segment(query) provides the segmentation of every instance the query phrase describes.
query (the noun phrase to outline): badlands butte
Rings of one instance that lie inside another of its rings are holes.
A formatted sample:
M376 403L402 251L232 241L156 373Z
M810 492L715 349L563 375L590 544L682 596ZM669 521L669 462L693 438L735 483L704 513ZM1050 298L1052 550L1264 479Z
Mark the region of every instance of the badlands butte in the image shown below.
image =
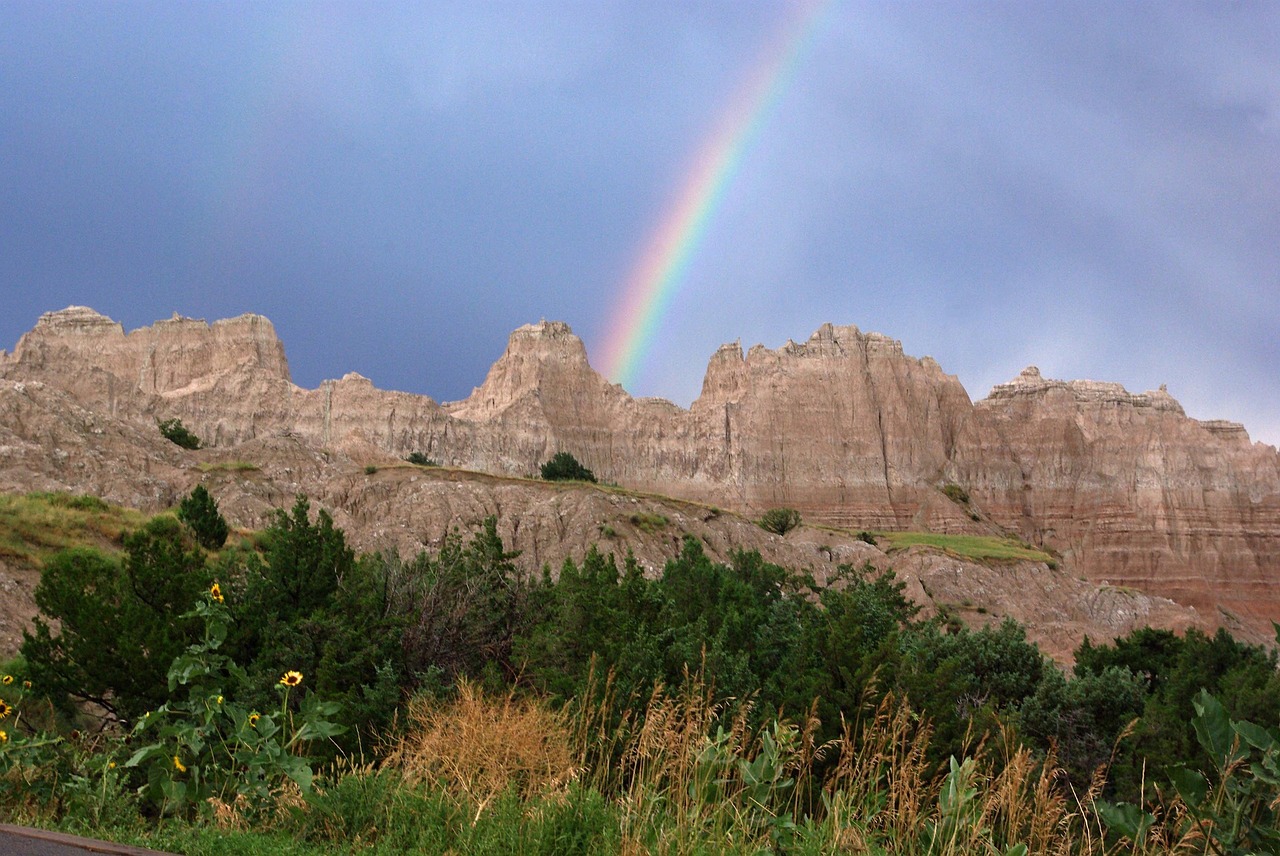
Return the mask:
M0 350L0 492L86 492L141 511L162 511L202 482L234 525L257 528L301 492L329 511L357 549L414 552L435 547L452 528L467 534L495 514L504 540L531 572L582 556L591 543L620 557L630 551L653 572L692 534L717 559L740 547L823 579L841 563L893 568L920 604L977 623L1012 615L1048 653L1064 660L1085 634L1104 640L1147 624L1175 629L1224 627L1252 642L1275 640L1271 622L1280 619L1280 452L1250 439L1241 424L1191 419L1164 389L1135 394L1109 382L1048 380L1032 367L977 402L932 359L906 356L898 341L849 326L822 325L807 341L772 349L723 345L710 359L701 394L688 410L661 399L634 398L590 368L583 343L561 322L520 327L481 385L466 400L444 403L420 395L380 390L355 373L308 390L292 384L284 347L267 318L252 314L212 323L177 316L131 332L88 307L45 313L9 354ZM978 563L935 549L891 550L886 538L873 547L854 537L860 530L910 530L1012 537L1049 555ZM35 607L30 595L39 571L0 557L0 588L8 605L0 619L0 654L12 651ZM568 451L613 487L537 482L538 466L558 451ZM800 510L806 525L781 537L766 533L750 520L780 505ZM188 452L161 438L155 423L177 417L207 446ZM442 464L422 468L403 461L416 451Z

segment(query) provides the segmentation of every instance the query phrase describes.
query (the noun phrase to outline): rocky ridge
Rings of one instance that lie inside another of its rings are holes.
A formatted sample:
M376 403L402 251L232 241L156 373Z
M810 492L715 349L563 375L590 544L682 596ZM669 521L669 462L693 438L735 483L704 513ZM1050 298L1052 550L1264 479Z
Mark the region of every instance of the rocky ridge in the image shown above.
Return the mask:
M268 320L252 314L212 324L179 318L130 332L91 310L76 307L44 315L10 355L0 352L0 489L22 490L59 485L148 509L170 505L197 480L186 454L155 436L154 420L176 416L215 448L194 454L269 460L286 440L305 450L294 472L239 476L224 489L243 526L273 505L288 505L293 484L317 494L371 544L379 521L417 532L403 543L431 543L395 509L399 503L457 507L461 477L429 501L365 482L359 467L388 464L415 450L455 468L526 477L556 451L570 451L602 478L629 488L752 515L779 504L797 507L808 521L849 529L918 529L1015 535L1061 555L1061 574L1096 584L1089 591L1138 592L1183 604L1177 623L1230 624L1257 638L1269 638L1270 620L1280 619L1280 460L1274 447L1251 443L1242 425L1190 419L1165 389L1132 395L1117 384L1044 379L1034 367L977 402L931 358L910 358L897 341L850 326L824 325L807 340L778 348L723 346L710 359L701 395L688 410L658 399L635 399L591 369L582 342L561 322L543 322L518 329L482 384L465 401L441 404L425 396L379 390L355 373L308 391L291 383L283 348ZM74 436L54 426L32 432L41 411L104 431ZM439 520L472 519L482 506L509 515L514 501L498 490L465 515L439 514ZM575 538L598 538L591 527L544 515L533 530L582 529ZM337 477L323 464L326 454L357 469ZM953 501L940 490L950 482L966 488L969 502ZM536 539L520 548L539 556L556 553Z

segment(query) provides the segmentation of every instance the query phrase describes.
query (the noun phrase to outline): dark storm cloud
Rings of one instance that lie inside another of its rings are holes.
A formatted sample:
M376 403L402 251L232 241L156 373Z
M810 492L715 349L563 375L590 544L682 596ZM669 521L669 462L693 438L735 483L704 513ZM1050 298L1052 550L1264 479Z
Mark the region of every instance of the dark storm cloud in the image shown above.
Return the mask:
M479 383L513 327L543 317L568 320L598 356L622 282L677 191L694 151L798 8L788 3L62 4L0 4L0 346L9 347L42 311L86 303L134 328L175 312L211 319L255 310L271 317L284 339L297 382L307 385L356 369L380 385L457 399ZM1280 172L1280 10L1266 3L837 3L729 187L660 332L641 393L689 401L716 344L736 338L775 346L833 320L901 338L908 353L935 357L977 397L1033 362L1049 376L1118 380L1136 391L1166 383L1193 416L1243 420L1255 437L1280 442Z

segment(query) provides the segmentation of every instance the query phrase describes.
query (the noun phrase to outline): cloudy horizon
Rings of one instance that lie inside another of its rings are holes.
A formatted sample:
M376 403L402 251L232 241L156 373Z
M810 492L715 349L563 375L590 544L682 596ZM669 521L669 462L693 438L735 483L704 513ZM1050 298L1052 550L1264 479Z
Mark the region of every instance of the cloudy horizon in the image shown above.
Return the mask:
M211 321L252 311L272 319L300 386L357 370L378 385L455 401L480 384L514 328L544 318L570 323L599 371L625 284L687 184L693 160L796 17L820 11L821 23L710 211L629 392L690 404L717 345L803 341L824 322L884 333L958 377L974 401L1034 363L1047 378L1117 381L1134 393L1166 386L1193 418L1241 421L1254 439L1280 445L1280 8L1268 2L880 3L876 2L524 3L7 2L0 3L0 216L0 348L10 349L42 312L85 304L133 329L178 313Z

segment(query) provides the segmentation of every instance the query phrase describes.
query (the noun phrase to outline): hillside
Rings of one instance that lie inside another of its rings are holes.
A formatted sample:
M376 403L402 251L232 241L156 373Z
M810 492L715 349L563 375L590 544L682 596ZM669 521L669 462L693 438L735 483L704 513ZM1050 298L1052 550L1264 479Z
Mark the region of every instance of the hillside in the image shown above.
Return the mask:
M1114 384L1044 380L1032 369L977 404L934 360L909 357L893 339L847 327L822 326L807 342L777 349L722 347L711 359L701 397L687 410L657 399L634 399L590 368L581 341L563 324L547 322L518 329L480 387L464 401L444 405L424 396L382 391L354 373L309 391L291 384L285 352L268 320L253 315L212 323L176 318L131 332L89 309L75 307L43 316L10 354L0 353L0 490L87 493L148 512L170 507L197 482L207 484L235 526L257 527L302 491L331 511L359 549L430 549L452 526L467 530L494 513L504 539L531 571L579 555L594 541L656 569L687 534L700 538L717 557L734 548L759 549L771 560L822 575L841 562L887 564L912 581L913 597L979 620L1010 613L1060 656L1085 632L1106 637L1140 624L1226 626L1252 640L1270 639L1270 620L1280 618L1280 581L1272 571L1280 557L1280 460L1274 447L1250 443L1242 426L1191 420L1165 391L1131 394ZM858 530L912 530L1017 538L1056 556L1055 567L1022 559L979 564L925 546L887 555L853 538ZM545 484L523 478L558 450L570 451L616 489ZM763 510L783 505L797 508L811 525L779 540L749 522ZM158 436L155 422L179 416L210 448L186 452ZM402 464L411 451L446 463L439 470Z

